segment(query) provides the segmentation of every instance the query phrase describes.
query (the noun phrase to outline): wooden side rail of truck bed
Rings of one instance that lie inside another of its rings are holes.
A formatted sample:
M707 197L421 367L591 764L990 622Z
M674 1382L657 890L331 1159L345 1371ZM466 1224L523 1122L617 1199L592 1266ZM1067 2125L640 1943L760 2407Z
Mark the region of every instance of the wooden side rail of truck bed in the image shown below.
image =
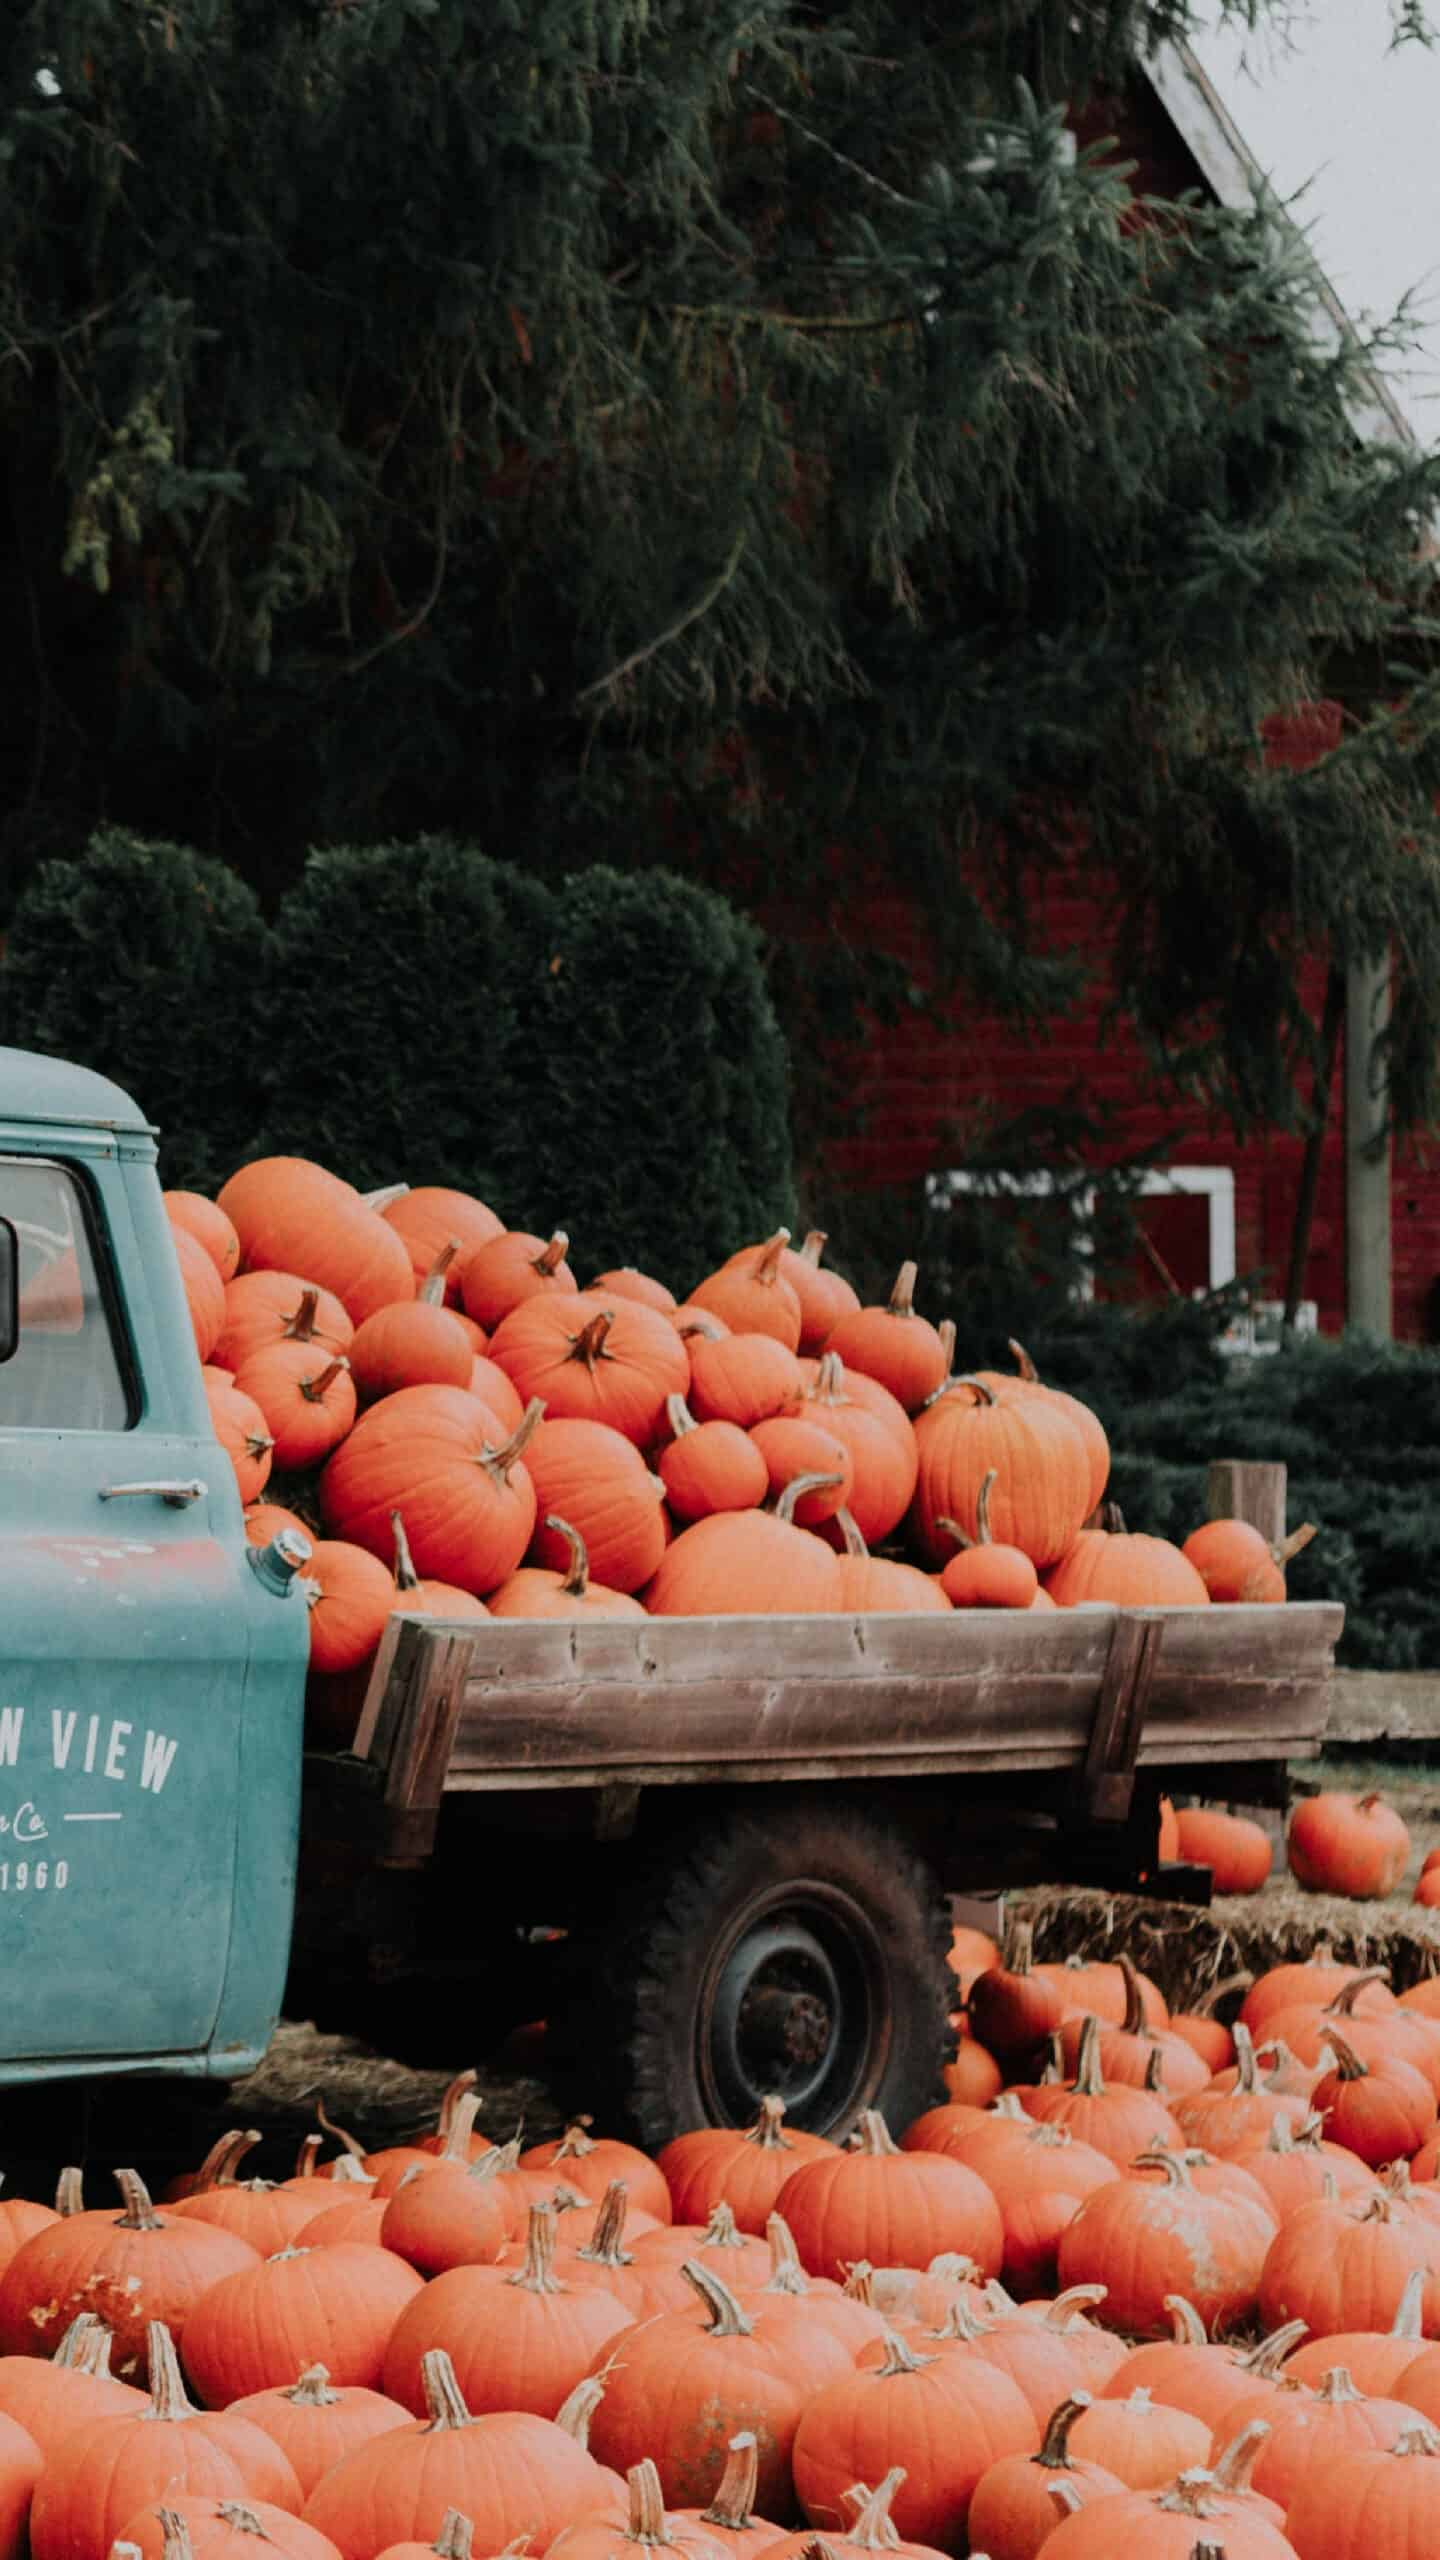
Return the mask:
M751 1617L582 1624L391 1619L350 1757L350 1781L384 1809L378 1853L403 1864L427 1856L445 1795L840 1780L867 1782L987 1773L1075 1770L1086 1811L1101 1821L1124 1818L1135 1771L1312 1757L1321 1745L1342 1608L1325 1602L1273 1606L934 1615Z

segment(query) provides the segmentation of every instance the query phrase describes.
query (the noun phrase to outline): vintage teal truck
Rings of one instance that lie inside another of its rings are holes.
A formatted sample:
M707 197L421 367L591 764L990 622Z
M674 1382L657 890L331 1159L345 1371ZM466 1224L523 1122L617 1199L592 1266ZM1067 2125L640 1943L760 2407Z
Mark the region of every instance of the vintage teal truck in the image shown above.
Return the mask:
M1330 1606L815 1619L773 1617L571 1625L393 1619L351 1752L304 1753L307 1616L293 1554L247 1546L232 1468L213 1439L148 1124L126 1093L82 1067L0 1049L0 2079L14 2083L115 2072L235 2078L263 2053L291 1978L312 2015L433 2040L444 2059L475 2059L519 2018L549 2015L551 2064L585 2098L653 2143L695 2120L742 2121L776 2088L798 2122L828 2131L875 2103L902 2121L931 2094L945 2038L945 1897L1038 1877L1089 1876L1195 1893L1201 1876L1155 1869L1156 1805L1162 1786L1277 1801L1288 1763L1319 1749L1340 1610Z

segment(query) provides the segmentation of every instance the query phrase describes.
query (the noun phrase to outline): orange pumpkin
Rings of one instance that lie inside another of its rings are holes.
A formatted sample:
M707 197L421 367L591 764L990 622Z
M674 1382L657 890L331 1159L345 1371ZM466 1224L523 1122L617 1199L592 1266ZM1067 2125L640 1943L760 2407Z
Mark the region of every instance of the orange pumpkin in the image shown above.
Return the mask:
M355 1328L338 1296L283 1271L244 1272L225 1286L225 1323L214 1350L217 1363L236 1371L256 1352L283 1341L308 1343L335 1354L348 1353Z
M702 2223L717 2202L727 2202L741 2231L762 2234L789 2174L806 2160L830 2156L837 2147L822 2136L784 2128L784 2102L777 2096L764 2097L756 2121L748 2128L705 2128L676 2136L659 2152L656 2163L666 2182L676 2223Z
M205 1394L214 1436L229 1458L234 1470L243 1506L258 1499L270 1475L274 1445L263 1413L252 1397L233 1386L206 1381Z
M571 1560L565 1536L543 1526L548 1516L564 1519L583 1538L593 1574L606 1589L633 1594L652 1579L666 1551L668 1531L662 1487L633 1443L604 1423L565 1419L541 1421L526 1449L526 1463L537 1496L538 1520L526 1561L563 1574Z
M225 1288L213 1261L201 1242L184 1228L172 1226L172 1236L200 1362L209 1363L225 1325Z
M118 2552L138 2552L143 2560L339 2560L334 2545L291 2513L256 2496L242 2503L211 2496L163 2495L126 2520L112 2548Z
M443 1302L453 1307L461 1304L460 1263L465 1254L505 1234L503 1223L483 1202L469 1194L441 1186L408 1187L384 1205L380 1213L405 1242L418 1289L435 1269L437 1260L453 1241L459 1249L444 1267Z
M1060 2401L1049 2416L1041 2446L1034 2454L1002 2456L981 2475L970 2504L968 2528L974 2549L990 2551L996 2560L1033 2560L1056 2526L1056 2511L1047 2493L1051 2482L1066 2481L1082 2505L1123 2490L1126 2484L1100 2464L1071 2454L1070 2435L1077 2420L1090 2403L1088 2393L1076 2393Z
M203 1247L223 1284L232 1278L238 1269L240 1252L239 1240L232 1222L217 1204L202 1195L186 1190L166 1190L163 1195L166 1213L173 1227L188 1234Z
M755 1439L736 1423L720 1420L697 1423L682 1395L668 1397L665 1418L673 1436L656 1461L670 1510L684 1524L721 1512L754 1509L764 1501L769 1485L768 1465Z
M771 1417L753 1426L749 1436L764 1461L767 1477L766 1492L776 1500L795 1477L803 1475L818 1479L816 1489L795 1505L793 1516L801 1527L814 1527L839 1513L848 1501L854 1482L854 1458L845 1443L816 1420L794 1415Z
M1041 2431L1021 2391L1009 2375L978 2360L915 2354L901 2337L892 2333L884 2361L827 2385L810 2400L795 2438L793 2462L796 2494L811 2522L841 2514L845 2491L858 2479L878 2479L898 2465L906 2475L892 2504L893 2529L905 2539L950 2552L968 2547L967 2520L973 2496L984 2473L1005 2455L1029 2455L1038 2448Z
M436 2346L446 2350L468 2408L476 2412L523 2409L550 2419L612 2341L632 2327L633 2310L597 2283L568 2281L555 2265L556 2210L548 2202L531 2208L525 2255L519 2268L470 2264L436 2274L399 2313L384 2353L384 2388L389 2395L421 2415L426 2404L420 2370L424 2356Z
M1183 1806L1176 1814L1179 1855L1185 1860L1211 1867L1215 1891L1222 1894L1255 1892L1261 1890L1271 1871L1273 1852L1270 1838L1259 1823L1212 1808Z
M918 1543L929 1560L943 1566L953 1549L953 1534L940 1529L941 1520L955 1521L972 1540L977 1536L979 1490L988 1473L996 1475L989 1499L993 1535L1003 1544L1018 1546L1041 1571L1070 1552L1087 1514L1091 1476L1089 1454L1079 1431L1054 1401L1039 1396L999 1397L984 1382L962 1380L924 1410L915 1422L918 1468L913 1517ZM1052 1595L1063 1598L1051 1579Z
M660 1312L623 1297L607 1298L592 1291L563 1297L552 1294L531 1297L506 1317L491 1339L489 1358L508 1375L523 1398L542 1398L548 1417L601 1421L645 1449L662 1433L667 1398L684 1393L690 1377L686 1350Z
M358 1327L348 1353L359 1399L368 1404L404 1386L430 1384L470 1387L476 1353L470 1321L445 1306L447 1278L458 1250L458 1238L448 1239L419 1283L416 1298L377 1310Z
M957 1522L944 1517L937 1522L938 1530L954 1539L960 1551L950 1557L941 1574L941 1586L953 1607L991 1607L1025 1609L1033 1605L1039 1586L1036 1568L1029 1556L1016 1546L995 1542L990 1522L990 1497L998 1472L991 1467L980 1482L976 1502L976 1525L973 1540Z
M312 1670L327 1675L350 1672L371 1659L395 1602L395 1583L382 1562L365 1550L346 1540L317 1540L300 1577L309 1611L310 1659Z
M733 1332L769 1335L793 1353L799 1346L802 1320L799 1296L782 1271L782 1258L789 1243L789 1230L781 1227L765 1244L746 1247L692 1290L690 1304L718 1314Z
M677 1302L673 1292L661 1281L631 1266L622 1266L599 1274L589 1285L592 1292L622 1296L669 1316L677 1311Z
M541 1414L533 1405L517 1433L497 1443L493 1418L482 1404L462 1389L416 1386L398 1391L365 1412L325 1468L320 1485L321 1511L334 1533L384 1557L392 1548L394 1511L401 1510L418 1571L482 1596L515 1569L529 1544L536 1517L536 1494L522 1457Z
M1127 1531L1117 1505L1106 1505L1107 1526L1094 1530L1082 1530L1045 1578L1045 1586L1060 1607L1102 1602L1124 1606L1209 1606L1209 1594L1197 1570L1170 1541Z
M1410 1835L1402 1819L1375 1790L1358 1797L1341 1791L1323 1791L1298 1803L1291 1816L1287 1844L1290 1869L1301 1886L1356 1898L1379 1898L1393 1891L1404 1872L1410 1853Z
M850 1283L832 1269L821 1267L827 1237L823 1230L811 1229L798 1249L788 1249L782 1259L782 1271L795 1290L801 1305L801 1334L798 1348L802 1354L816 1355L825 1350L836 1323L859 1308L859 1298Z
M819 1538L793 1524L792 1507L812 1485L812 1478L800 1477L789 1486L772 1513L716 1513L684 1529L667 1550L647 1594L649 1611L658 1616L753 1614L782 1611L786 1614L830 1613L839 1605L839 1562Z
M257 2262L257 2252L234 2234L183 2219L171 2211L157 2212L142 2181L132 2169L116 2171L125 2209L118 2217L111 2208L74 2213L40 2229L18 2249L0 2279L0 2343L8 2353L47 2354L80 2309L93 2311L113 2329L113 2356L123 2379L144 2381L148 2350L157 2324L181 2337L191 2308L217 2281Z
M982 2180L955 2160L935 2153L899 2150L877 2112L867 2110L859 2119L855 2148L797 2167L780 2191L776 2206L790 2227L803 2264L814 2275L838 2276L855 2261L923 2266L942 2250L964 2250L990 2275L998 2274L1003 2258L1003 2224L994 2197Z
M576 1279L567 1261L568 1235L556 1229L548 1240L520 1231L507 1231L467 1252L460 1264L459 1286L465 1312L492 1334L506 1316L529 1298L547 1292L576 1295Z
M847 1446L855 1469L848 1509L866 1545L882 1543L903 1519L914 1494L918 1461L915 1433L902 1408L880 1383L848 1376L838 1355L828 1353L820 1360L815 1376L788 1408L816 1422Z
M1182 2294L1212 2331L1222 2333L1241 2324L1254 2309L1261 2274L1276 2228L1268 2208L1236 2196L1204 2194L1195 2186L1185 2159L1179 2152L1156 2152L1166 2183L1152 2188L1126 2178L1099 2187L1083 2201L1058 2242L1057 2271L1062 2286L1102 2282L1108 2287L1105 2318L1133 2336L1164 2336L1169 2325L1166 2297Z
M805 1391L805 1374L801 1363L784 1344L765 1334L739 1332L715 1339L703 1333L690 1338L687 1348L690 1367L689 1403L699 1423L725 1421L745 1430L793 1405Z
M910 1261L902 1264L887 1305L859 1308L838 1318L825 1345L851 1369L863 1372L883 1384L908 1414L915 1415L947 1378L948 1352L937 1329L915 1313L913 1298L918 1265Z
M236 2173L246 2154L262 2139L257 2132L233 2129L220 2136L202 2164L193 2189L172 2208L178 2214L236 2233L264 2258L295 2243L314 2209L308 2199L263 2179L240 2181Z
M316 2365L303 2371L293 2384L244 2395L231 2404L230 2414L245 2418L271 2438L292 2467L305 2497L349 2450L410 2422L410 2412L380 2393L361 2386L334 2387L324 2366Z
M348 1358L302 1342L279 1342L251 1354L236 1372L233 1392L252 1397L262 1412L272 1443L272 1464L290 1472L300 1472L321 1464L349 1431L355 1419L357 1398Z
M570 1550L570 1564L563 1574L539 1567L520 1567L489 1596L489 1613L496 1618L593 1620L626 1618L643 1619L646 1613L638 1600L590 1581L588 1556L583 1537L569 1524L553 1513L544 1519L544 1530L564 1539Z

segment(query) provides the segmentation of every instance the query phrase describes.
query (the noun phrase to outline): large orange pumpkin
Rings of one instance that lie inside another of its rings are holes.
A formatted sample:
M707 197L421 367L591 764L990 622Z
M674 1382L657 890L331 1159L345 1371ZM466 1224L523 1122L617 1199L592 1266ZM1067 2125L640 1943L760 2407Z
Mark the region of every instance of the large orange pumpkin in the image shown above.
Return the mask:
M538 1518L527 1561L563 1573L571 1561L566 1537L543 1526L547 1517L560 1516L583 1538L593 1576L605 1588L633 1595L652 1579L666 1551L668 1528L663 1499L664 1488L633 1443L604 1423L565 1419L541 1421L526 1449L526 1463L537 1496Z
M792 1352L798 1349L802 1324L800 1298L782 1270L782 1259L789 1242L789 1230L781 1228L764 1244L744 1248L691 1292L690 1304L717 1313L733 1332L770 1335Z
M790 1510L813 1481L803 1476L790 1485L773 1513L716 1513L689 1526L669 1546L646 1596L652 1615L705 1616L782 1611L786 1614L832 1613L839 1605L839 1561L816 1535L794 1525Z
M1124 1606L1208 1606L1210 1595L1194 1566L1171 1541L1127 1531L1117 1506L1107 1505L1105 1527L1082 1531L1045 1578L1045 1587L1060 1607L1100 1602Z
M460 1265L460 1292L466 1314L492 1334L510 1312L533 1296L546 1293L577 1294L577 1282L566 1258L569 1238L563 1230L555 1230L548 1240L522 1231L507 1231L467 1252Z
M954 1539L939 1524L954 1520L972 1541L978 1536L980 1487L993 1470L988 1516L994 1538L1020 1548L1041 1571L1057 1564L1073 1547L1089 1509L1091 1466L1085 1440L1057 1403L1042 1396L998 1397L984 1382L961 1380L918 1416L914 1428L919 1461L913 1516L918 1543L930 1562L943 1566L953 1551Z
M884 2360L828 2385L810 2400L795 2437L793 2461L796 2494L810 2522L825 2525L844 2513L844 2495L854 2481L879 2481L896 2465L906 2474L892 2505L893 2529L904 2538L951 2554L968 2550L967 2517L979 2481L992 2464L1009 2454L1029 2455L1038 2449L1042 2432L1013 2378L983 2361L919 2353L893 2333Z
M339 2560L334 2545L294 2514L257 2497L240 2503L212 2496L162 2495L125 2520L112 2547L117 2551L138 2551L142 2560Z
M327 2370L318 2364L303 2371L293 2384L245 2395L231 2404L230 2414L244 2417L270 2437L292 2466L305 2498L347 2452L379 2435L409 2424L411 2413L379 2392L360 2386L333 2387Z
M860 1308L837 1318L825 1346L840 1357L848 1368L863 1372L885 1385L908 1414L915 1415L946 1378L948 1369L948 1352L937 1330L915 1312L913 1298L918 1266L910 1260L902 1264L887 1305Z
M556 2210L550 2203L531 2208L525 2258L520 2267L466 2265L436 2275L400 2313L384 2354L383 2374L386 2393L420 2415L426 2406L420 2368L425 2355L436 2346L446 2350L468 2408L475 2412L524 2409L552 2419L575 2386L603 2358L607 2344L632 2327L632 2309L597 2283L571 2280L555 2263Z
M530 1298L506 1317L492 1337L488 1357L509 1376L523 1398L541 1397L549 1418L588 1419L604 1423L645 1449L662 1434L667 1397L685 1392L691 1372L684 1346L661 1313L632 1301L591 1291L574 1295L544 1294Z
M352 2243L321 2250L290 2247L213 2285L187 2319L184 2348L186 2368L209 2406L223 2408L242 2395L280 2386L305 2367L320 2362L339 2384L378 2388L389 2334L423 2284L416 2272L392 2252Z
M407 1188L385 1204L380 1213L405 1241L418 1289L435 1268L436 1260L453 1240L459 1249L444 1270L444 1302L455 1307L461 1304L460 1265L464 1255L504 1234L503 1222L483 1202L469 1194L441 1186Z
M1297 1804L1291 1817L1287 1842L1290 1868L1301 1886L1356 1898L1379 1898L1395 1890L1410 1854L1410 1835L1401 1817L1374 1790L1358 1797L1341 1791L1323 1791Z
M537 1497L522 1456L541 1414L533 1405L517 1434L497 1441L493 1416L464 1389L414 1386L387 1397L364 1413L324 1470L320 1487L321 1511L334 1532L384 1558L392 1551L394 1511L402 1511L417 1570L482 1597L520 1563L534 1528Z
M974 2173L942 2154L898 2150L877 2112L860 2116L857 2147L797 2167L780 2191L776 2207L790 2226L803 2264L812 2274L836 2277L857 2261L924 2267L940 2252L958 2250L975 2259L987 2275L997 2275L1003 2259L1003 2229L999 2209L989 2188Z
M658 2153L658 2166L667 2184L676 2223L702 2223L718 2201L728 2202L740 2230L762 2235L786 2179L807 2160L831 2156L837 2147L822 2136L784 2128L784 2103L777 2095L763 2098L757 2120L748 2128L704 2128L676 2136Z
M221 2279L258 2263L258 2253L235 2234L155 2209L139 2175L128 2169L116 2172L125 2211L93 2210L70 2215L35 2233L16 2253L0 2278L0 2345L9 2353L49 2354L79 2310L90 2310L107 2322L114 2334L113 2357L121 2379L144 2381L147 2356L158 2323L180 2338L193 2305Z
M1183 2154L1159 2153L1166 2183L1152 2188L1129 2178L1100 2186L1083 2201L1058 2242L1057 2270L1061 2286L1102 2282L1108 2287L1105 2319L1134 2336L1164 2336L1169 2326L1167 2298L1183 2294L1215 2334L1234 2329L1251 2315L1275 2225L1267 2208L1236 2196L1207 2194L1196 2188Z
M469 1321L446 1308L446 1282L459 1246L453 1236L442 1246L432 1266L421 1279L415 1299L379 1309L358 1327L348 1353L359 1399L368 1404L404 1386L425 1383L469 1387L476 1351Z

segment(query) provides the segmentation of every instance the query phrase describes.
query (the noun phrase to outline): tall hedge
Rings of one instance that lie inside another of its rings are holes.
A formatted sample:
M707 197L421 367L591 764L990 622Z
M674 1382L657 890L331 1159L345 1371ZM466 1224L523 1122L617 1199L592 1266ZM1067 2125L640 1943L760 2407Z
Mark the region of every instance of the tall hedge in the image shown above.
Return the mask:
M254 894L222 862L171 842L142 839L122 829L102 829L75 858L51 860L33 876L11 922L0 980L0 1028L7 1043L77 1060L125 1086L163 1133L165 1179L174 1186L212 1189L223 1179L241 1152L254 1111L253 1084L271 954L270 937Z
M46 865L20 900L0 981L6 1039L100 1067L131 1089L161 1129L164 1179L212 1189L247 1154L308 1153L365 1188L400 1180L478 1191L512 1226L569 1229L582 1276L623 1261L644 1264L684 1291L729 1250L793 1216L786 1046L765 985L756 932L720 897L663 872L579 871L553 889L468 845L441 837L313 852L268 928L248 891L217 863L177 846L106 833L74 860Z

